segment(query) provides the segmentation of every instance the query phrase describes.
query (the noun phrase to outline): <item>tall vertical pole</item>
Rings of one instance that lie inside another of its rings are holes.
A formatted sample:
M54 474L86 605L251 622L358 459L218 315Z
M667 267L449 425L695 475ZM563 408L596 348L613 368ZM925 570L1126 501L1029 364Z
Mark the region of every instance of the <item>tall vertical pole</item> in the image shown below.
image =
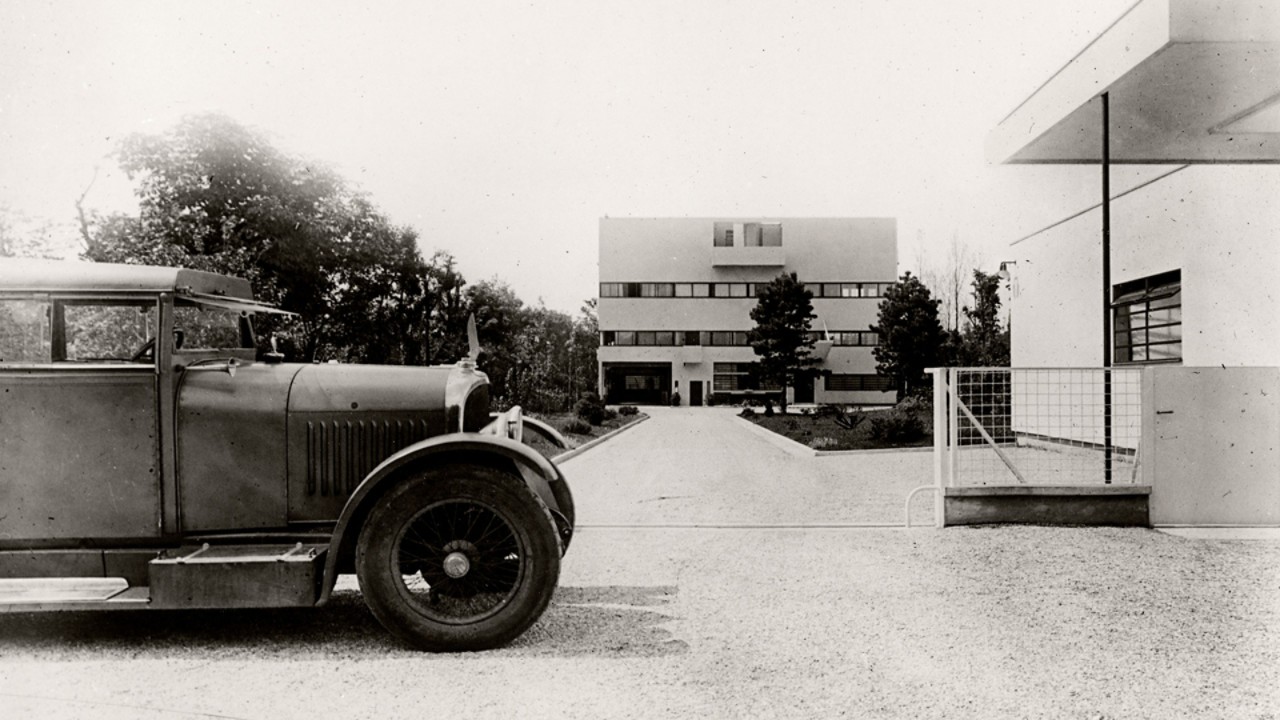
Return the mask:
M1112 380L1110 368L1112 364L1111 279L1111 241L1109 110L1109 93L1105 92L1101 95L1102 121L1102 264L1103 310L1104 440L1105 484L1111 484L1113 467L1112 426Z

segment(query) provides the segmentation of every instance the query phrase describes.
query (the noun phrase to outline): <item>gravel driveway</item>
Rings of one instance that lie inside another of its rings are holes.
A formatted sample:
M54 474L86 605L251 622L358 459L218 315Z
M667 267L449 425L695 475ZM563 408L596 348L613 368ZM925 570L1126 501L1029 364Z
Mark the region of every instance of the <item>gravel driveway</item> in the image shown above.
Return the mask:
M859 496L890 496L875 483L915 486L917 478L883 478L867 467L914 467L918 459L866 456L787 460L705 418L658 412L654 418L565 464L577 491L584 525L566 559L556 600L541 621L509 648L481 654L431 656L403 650L381 631L351 589L322 610L0 616L0 717L81 718L386 718L436 716L463 718L867 717L900 718L1280 718L1280 542L1201 540L1136 529L1010 528L900 529L855 527L779 527L838 523L847 507L862 513ZM702 441L725 447L736 460L709 453L745 486L740 495L693 459L686 439L700 424ZM790 467L784 492L769 493L767 471ZM829 459L845 463L841 471L826 469Z

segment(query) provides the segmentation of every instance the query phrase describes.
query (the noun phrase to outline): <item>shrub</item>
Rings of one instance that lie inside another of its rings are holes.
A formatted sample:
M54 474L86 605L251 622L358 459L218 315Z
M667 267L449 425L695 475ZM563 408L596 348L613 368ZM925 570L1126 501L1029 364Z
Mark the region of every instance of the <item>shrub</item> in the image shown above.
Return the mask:
M720 400L716 393L712 392L706 396L706 404L709 406L714 406L718 404Z
M585 393L578 401L574 409L574 413L579 419L592 425L600 425L604 420L605 410L605 406L599 396L594 393Z
M859 409L833 405L819 407L817 416L821 418L829 418L839 426L848 430L854 430L868 417Z
M638 414L638 408L633 405L624 405L618 408L617 414L624 416L629 416Z
M562 432L571 434L588 435L592 433L592 426L587 422L580 419L571 419L562 427Z
M755 416L756 412L750 407L743 407L741 411L739 412L739 416L745 418L751 418Z
M619 413L618 412L608 408L605 408L603 416L603 421L607 422L614 420L618 417Z
M839 446L839 441L834 438L824 436L816 437L809 441L808 446L813 449L817 450L821 450L833 448Z
M931 397L915 395L905 398L895 406L897 410L908 413L923 416L931 416L933 411L933 405Z
M924 423L918 414L896 408L890 411L873 417L870 422L869 433L872 439L891 444L904 444L918 440L924 436L926 431Z
M679 392L674 392L671 397L671 406L676 407L681 406L681 396Z
M820 418L827 418L836 417L842 415L844 410L841 406L828 404L819 405L814 412L815 417Z

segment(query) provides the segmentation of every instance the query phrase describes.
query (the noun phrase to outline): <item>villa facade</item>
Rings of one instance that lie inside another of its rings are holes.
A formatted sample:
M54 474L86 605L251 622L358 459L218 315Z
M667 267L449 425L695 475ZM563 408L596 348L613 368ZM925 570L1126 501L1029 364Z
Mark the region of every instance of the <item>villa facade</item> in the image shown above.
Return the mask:
M877 338L870 328L876 321L880 297L897 276L896 220L889 218L793 218L771 219L692 218L604 218L600 220L599 372L601 396L611 403L698 405L735 402L781 391L760 386L751 370L757 358L746 337L755 324L749 316L760 288L782 274L794 273L812 294L816 319L812 325L821 375L811 382L786 390L791 403L892 404L895 394L887 379L876 374L873 353Z

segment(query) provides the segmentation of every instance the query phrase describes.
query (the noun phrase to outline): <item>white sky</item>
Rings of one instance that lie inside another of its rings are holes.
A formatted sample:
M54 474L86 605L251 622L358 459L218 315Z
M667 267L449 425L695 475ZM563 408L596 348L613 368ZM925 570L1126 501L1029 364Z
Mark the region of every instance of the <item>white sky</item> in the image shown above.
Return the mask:
M1008 242L1098 200L1096 167L991 166L982 155L987 132L1131 5L1133 0L857 0L806 2L549 0L534 3L92 2L0 0L0 203L30 216L70 222L77 198L100 167L101 175L85 201L91 209L136 211L129 186L109 154L124 134L163 131L189 112L217 111L267 133L281 148L331 165L397 222L419 230L424 255L441 248L455 255L468 281L500 276L526 301L571 312L596 292L598 218L608 216L889 216L898 218L901 269L913 269L922 249L940 254L953 235L981 249L989 269L1010 256Z

